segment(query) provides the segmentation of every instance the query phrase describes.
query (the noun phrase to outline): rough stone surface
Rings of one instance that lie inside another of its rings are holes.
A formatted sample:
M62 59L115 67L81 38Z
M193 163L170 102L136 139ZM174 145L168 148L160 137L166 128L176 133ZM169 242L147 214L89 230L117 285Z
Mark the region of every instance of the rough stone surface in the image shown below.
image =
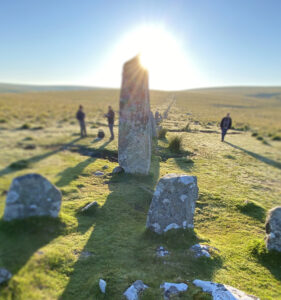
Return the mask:
M122 86L121 88L119 116L119 130L118 153L118 160L120 165L126 173L139 174L148 174L151 162L151 134L150 105L148 81L148 72L141 66L138 56L125 63L123 70Z
M100 171L97 171L93 174L96 176L103 176L104 174L104 173Z
M90 203L86 205L86 206L81 209L81 212L84 212L88 210L93 207L97 207L98 205L99 204L95 201L94 201Z
M12 276L12 274L7 270L3 268L0 268L0 284L1 284L9 280Z
M169 300L171 295L174 295L188 290L188 285L184 283L174 283L164 282L161 286L160 284L160 288L164 289L164 298L165 300Z
M159 234L167 231L171 229L186 228L193 228L193 217L195 208L195 204L198 197L197 177L192 176L173 174L168 174L159 180L155 191L153 197L147 217L146 227Z
M114 168L112 172L112 174L116 174L121 173L124 171L122 167L118 166Z
M247 295L246 293L235 288L230 286L216 283L208 281L196 280L195 279L192 283L198 287L201 287L204 292L207 292L211 294L214 300L240 300L238 299L245 300L258 300L260 299L256 297L251 295Z
M209 258L210 257L212 256L210 255L209 251L211 248L211 247L207 245L196 244L194 245L189 249L195 254L193 255L197 258L204 256Z
M280 252L281 252L281 206L273 208L270 212L269 212L266 223L266 235L267 233L266 241L266 245L268 250L276 250Z
M106 281L105 281L102 279L100 279L99 282L99 286L102 293L105 293L106 291Z
M139 294L143 291L148 288L148 286L144 284L141 280L137 280L124 292L124 296L128 299L126 300L138 300L139 298Z
M61 205L61 192L51 183L47 179L42 176L38 174L33 173L18 177L13 180L6 198L6 204L4 214L4 220L9 221L15 219L19 219L34 216L46 216L57 217L59 213Z
M156 255L159 257L163 257L168 255L170 254L168 250L166 250L163 246L159 246L156 251Z

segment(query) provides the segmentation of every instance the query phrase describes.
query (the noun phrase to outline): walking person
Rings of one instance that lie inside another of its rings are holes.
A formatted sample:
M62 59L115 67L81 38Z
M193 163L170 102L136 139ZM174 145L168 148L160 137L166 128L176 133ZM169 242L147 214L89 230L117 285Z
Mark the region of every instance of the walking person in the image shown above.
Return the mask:
M115 114L111 106L108 107L108 113L104 115L108 120L108 125L111 135L110 141L111 140L115 139L114 138L114 131L113 133L114 122Z
M76 114L76 117L79 122L80 126L80 131L81 137L85 137L87 136L85 120L85 116L86 116L83 110L83 106L81 105L80 104L79 109Z
M221 141L224 142L224 138L227 132L227 130L231 128L232 123L232 119L230 117L230 113L227 113L226 117L223 118L220 125L222 133L222 137Z

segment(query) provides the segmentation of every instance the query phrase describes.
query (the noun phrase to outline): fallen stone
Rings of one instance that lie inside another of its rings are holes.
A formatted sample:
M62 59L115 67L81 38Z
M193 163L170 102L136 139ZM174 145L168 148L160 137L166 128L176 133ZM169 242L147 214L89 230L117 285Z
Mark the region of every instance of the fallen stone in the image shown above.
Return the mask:
M212 256L210 255L209 251L211 248L211 247L207 245L196 244L194 245L189 249L195 254L193 255L197 258L204 256L209 258L210 257Z
M96 176L103 176L104 174L104 173L100 171L97 171L93 174Z
M9 280L10 278L11 280L12 275L9 271L4 268L0 268L0 284L1 284Z
M251 295L247 295L246 293L235 288L230 286L216 283L208 281L196 280L195 279L192 283L198 287L202 288L203 291L211 294L214 300L240 300L238 299L245 300L258 300L260 299L256 297Z
M163 282L165 283L159 286L161 287L159 288L164 289L164 298L165 300L169 300L171 295L179 294L180 292L184 292L188 290L188 285L184 283L175 283Z
M193 228L193 217L195 208L195 204L198 197L197 177L192 176L173 174L168 174L160 179L155 190L148 214L147 218L146 227L159 234L160 234L172 229L185 228Z
M156 251L156 255L159 257L163 257L169 255L169 251L165 250L166 249L162 246L161 246L159 247L158 247Z
M137 280L125 291L123 295L128 299L126 300L138 300L139 298L139 294L143 291L148 288L148 286L144 284L141 280Z
M267 233L266 240L266 246L268 250L275 250L281 252L281 206L277 207L276 207L269 211L266 223L266 235Z
M99 286L102 293L105 293L106 291L106 281L105 281L102 279L100 279L99 282Z
M151 136L152 132L151 128L150 111L150 103L148 81L148 71L142 67L138 56L137 56L124 64L123 71L122 84L120 96L119 129L118 154L118 161L120 165L126 173L139 174L145 175L149 173L151 161Z
M6 198L6 203L3 220L7 221L25 218L33 216L44 216L57 217L59 213L61 205L61 192L51 183L47 179L42 176L38 174L33 173L18 177L13 180Z
M120 166L118 166L114 168L112 172L112 174L116 174L121 173L124 171L122 167Z
M93 207L97 207L98 205L99 204L95 201L93 202L92 202L88 204L80 210L82 211L80 212L84 212L88 210Z

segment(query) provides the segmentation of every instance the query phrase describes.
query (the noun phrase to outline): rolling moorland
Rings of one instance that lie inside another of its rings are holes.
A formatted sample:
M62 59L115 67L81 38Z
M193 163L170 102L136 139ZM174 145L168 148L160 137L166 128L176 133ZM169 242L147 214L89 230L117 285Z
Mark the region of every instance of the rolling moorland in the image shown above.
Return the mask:
M39 173L47 178L61 190L63 197L61 213L59 219L39 218L9 222L0 221L0 267L5 267L14 274L8 283L0 285L0 299L122 299L122 294L135 280L140 279L150 287L142 294L141 299L164 299L159 287L164 281L175 282L186 282L189 287L188 291L172 299L212 299L191 284L194 279L210 280L230 285L263 299L281 299L281 255L274 252L268 254L264 243L265 231L264 227L267 211L281 203L281 88L236 87L203 89L174 92L151 91L151 107L153 112L157 109L163 113L170 104L172 95L176 100L162 126L168 131L162 138L154 141L151 171L148 176L136 176L124 174L112 175L112 169L118 165L118 138L110 142L106 121L103 116L109 104L118 112L119 100L119 89L107 89L53 91L13 90L1 90L0 99L0 218L4 210L6 194L14 177L33 172ZM154 188L159 178L169 173L183 173L198 176L199 196L196 208L194 230L172 230L160 236L145 230L145 223ZM75 116L79 104L84 105L87 116L88 138L80 139L78 126ZM198 242L215 247L210 258L194 259L188 248ZM225 144L220 141L219 121L228 111L232 114L233 128L226 137ZM176 136L181 138L181 150L175 152L168 144ZM171 253L162 259L156 256L157 246L164 246ZM101 277L108 283L105 296L99 291L98 282ZM86 213L80 210L91 201L97 201L99 205ZM106 137L99 141L95 140L98 129L104 129ZM104 171L104 176L94 176L95 171ZM118 134L118 115L114 132Z

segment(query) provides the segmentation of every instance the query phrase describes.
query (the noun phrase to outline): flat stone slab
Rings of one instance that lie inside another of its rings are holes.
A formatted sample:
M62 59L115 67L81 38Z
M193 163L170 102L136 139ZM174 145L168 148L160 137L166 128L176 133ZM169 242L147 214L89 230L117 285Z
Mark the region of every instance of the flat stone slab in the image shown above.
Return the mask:
M180 292L184 292L188 290L188 285L184 283L173 283L165 282L159 286L161 287L159 288L164 289L164 298L165 300L169 300L171 295L179 294Z
M268 250L275 250L281 252L281 206L277 207L276 207L269 211L266 223L266 235L267 233L266 240L266 245Z
M178 174L168 174L160 179L155 190L148 214L147 218L146 227L159 234L166 232L169 230L181 228L185 229L194 227L193 223L193 219L196 201L198 197L197 177Z
M198 287L202 288L203 291L211 294L214 300L258 300L260 299L256 297L251 295L247 295L246 293L235 288L227 285L212 282L208 281L198 280L194 280L192 283Z
M25 218L33 216L46 216L57 217L59 213L61 205L61 200L62 198L61 193L52 183L42 176L38 174L33 173L17 177L13 180L6 198L6 204L3 219L7 221Z
M128 299L126 300L138 300L139 298L139 294L143 291L148 288L148 286L144 284L141 280L137 280L125 291L123 295Z

